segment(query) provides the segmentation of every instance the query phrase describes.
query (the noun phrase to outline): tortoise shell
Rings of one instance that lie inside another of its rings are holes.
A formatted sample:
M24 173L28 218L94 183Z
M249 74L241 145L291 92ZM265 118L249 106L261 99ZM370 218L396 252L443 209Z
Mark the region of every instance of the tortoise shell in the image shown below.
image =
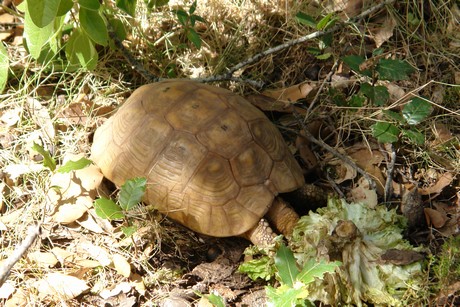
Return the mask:
M135 91L111 118L95 131L91 159L99 166L106 177L120 187L126 180L136 177L147 177L147 185L144 201L155 206L162 213L199 233L220 237L239 235L254 227L270 207L276 194L294 190L305 184L301 169L293 157L278 130L263 113L243 98L226 89L184 80L169 80L142 86Z

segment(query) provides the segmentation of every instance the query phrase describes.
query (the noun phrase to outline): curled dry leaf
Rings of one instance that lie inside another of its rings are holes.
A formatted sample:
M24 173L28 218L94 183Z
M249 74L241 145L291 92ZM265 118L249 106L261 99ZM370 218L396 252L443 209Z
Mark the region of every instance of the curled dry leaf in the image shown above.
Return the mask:
M440 228L444 226L449 219L445 213L431 208L424 208L424 211L425 215L428 225L432 226L436 228Z
M272 98L278 101L284 102L287 106L288 105L302 99L305 99L317 86L309 83L302 83L285 88L274 90L267 90L262 93L264 95Z
M35 283L34 286L38 291L40 296L43 300L46 296L51 296L58 300L60 299L67 300L72 299L81 294L90 288L86 285L86 282L73 276L71 276L59 273L49 273Z
M373 149L369 149L363 144L357 144L346 150L350 157L354 160L356 164L370 175L375 181L377 185L377 191L379 195L383 195L384 191L385 179L381 170L380 165L385 159L384 155L378 150Z
M430 186L419 189L419 193L422 195L437 195L441 193L445 187L449 186L452 182L454 178L453 177L452 173L447 172L442 174L438 174L436 182Z
M376 47L378 48L384 43L390 39L393 35L394 29L396 25L396 21L394 19L391 15L387 15L385 19L381 25L379 25L374 23L374 27L369 28L370 33L371 31L371 36L374 40Z
M339 184L347 180L354 179L357 175L357 171L353 167L346 163L336 158L335 158L328 162L328 166L334 168L333 176L332 176L334 181Z

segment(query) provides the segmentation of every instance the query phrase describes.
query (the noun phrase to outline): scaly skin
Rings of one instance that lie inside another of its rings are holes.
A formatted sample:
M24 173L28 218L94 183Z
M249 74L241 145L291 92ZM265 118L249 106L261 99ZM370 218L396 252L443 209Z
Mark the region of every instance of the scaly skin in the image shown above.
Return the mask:
M294 227L299 219L297 214L285 201L280 198L276 197L266 216L277 230L285 236L287 237L291 236ZM271 245L276 235L273 231L268 223L265 219L261 219L257 225L249 231L241 235L243 237L249 240L254 244L258 246L265 247Z

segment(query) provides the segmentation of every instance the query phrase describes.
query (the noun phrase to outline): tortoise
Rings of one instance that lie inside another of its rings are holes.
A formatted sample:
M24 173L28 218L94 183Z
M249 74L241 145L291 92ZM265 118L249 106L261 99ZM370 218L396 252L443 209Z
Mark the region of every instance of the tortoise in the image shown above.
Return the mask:
M262 112L245 99L229 90L188 80L168 80L141 86L135 90L118 111L96 130L90 156L106 177L119 187L127 180L136 177L147 177L147 185L143 201L154 206L162 213L192 230L205 235L219 237L243 236L261 247L271 243L275 235L264 216L282 233L289 236L298 218L294 210L279 199L278 194L293 191L305 184L301 168L291 153L280 132Z

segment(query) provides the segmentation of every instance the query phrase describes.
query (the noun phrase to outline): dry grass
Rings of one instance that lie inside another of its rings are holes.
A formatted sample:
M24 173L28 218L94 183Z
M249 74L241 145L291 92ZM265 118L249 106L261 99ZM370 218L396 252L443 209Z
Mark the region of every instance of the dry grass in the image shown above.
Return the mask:
M134 281L120 275L112 265L92 267L61 259L51 269L24 257L17 263L10 275L9 282L15 288L18 301L29 306L56 306L99 305L103 302L97 293L129 280L140 302L146 306L155 305L178 285L184 273L203 259L207 245L196 235L153 213L140 212L129 220L141 230L131 240L123 239L119 224L108 225L95 217L103 229L103 233L93 233L78 223L58 224L50 218L53 208L48 197L52 172L41 166L41 156L31 149L34 142L48 149L59 164L70 153L81 153L88 157L92 134L101 120L91 108L86 111L84 123L70 122L61 114L84 93L91 106L119 105L131 90L144 82L139 74L131 70L119 53L108 52L101 60L96 71L64 73L35 64L20 47L10 47L14 75L5 93L0 96L0 114L3 122L0 126L0 208L3 215L0 219L0 259L6 259L25 236L27 226L40 221L44 228L39 241L28 252L46 252L58 247L87 260L94 260L94 255L80 248L84 242L100 247L111 255L122 255L131 265L133 273L144 282L147 292L135 286ZM167 77L169 69L176 77L191 78L220 74L243 60L261 51L306 34L312 30L299 24L294 17L299 10L313 15L322 11L325 4L301 4L308 1L234 1L200 0L196 13L206 19L206 24L198 23L196 28L204 44L199 51L188 41L171 10L176 4L150 12L143 8L139 8L139 18L135 20L119 15L124 22L133 26L125 46L147 70L161 77ZM418 70L413 79L398 84L401 88L423 95L437 107L434 116L420 127L429 140L436 138L435 125L443 123L456 139L460 133L458 102L460 98L459 86L453 86L460 78L459 50L460 46L459 10L452 0L400 2L389 13L397 22L394 36L382 46L388 55L405 58ZM371 18L363 25L352 25L333 35L333 45L326 50L332 53L331 59L321 61L307 51L309 47L318 48L318 41L295 46L266 58L241 70L239 74L255 80L263 80L268 87L281 88L304 82L313 68L320 67L319 79L310 82L320 84L336 60L343 55L363 53L371 44L367 27L375 26ZM324 90L310 118L327 118L327 125L335 130L333 146L344 147L359 141L372 142L368 126L380 118L371 106L355 112L336 106ZM460 173L459 142L441 148L415 147L409 144L401 144L401 150L406 153L406 168L448 170L456 175ZM68 302L40 297L35 282L51 271L80 277L88 284L89 290L81 296ZM44 125L37 109L30 109L29 99L36 99L49 116ZM241 84L227 83L222 85L243 93L256 91ZM6 123L8 111L18 119L10 125ZM51 136L46 129L46 122L54 127L55 135ZM429 22L422 22L422 15Z

